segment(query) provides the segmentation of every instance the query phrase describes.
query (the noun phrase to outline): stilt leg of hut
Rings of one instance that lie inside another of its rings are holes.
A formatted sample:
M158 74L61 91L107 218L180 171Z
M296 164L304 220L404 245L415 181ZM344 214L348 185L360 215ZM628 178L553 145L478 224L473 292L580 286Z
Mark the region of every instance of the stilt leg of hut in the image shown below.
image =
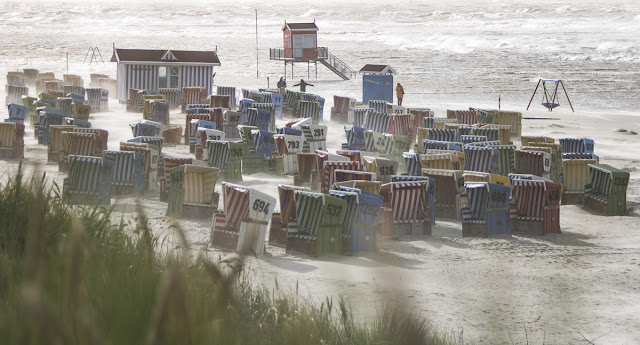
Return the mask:
M561 84L565 93L565 95L567 98L569 104L572 110L572 112L575 112L570 101L568 94L566 91L565 87L562 81L560 81Z
M308 79L310 79L310 63L308 60Z
M527 111L528 110L531 103L532 102L541 81L541 79L539 79L539 80L533 94L529 103L527 107Z
M316 81L318 79L317 68L317 61L315 61L315 77Z

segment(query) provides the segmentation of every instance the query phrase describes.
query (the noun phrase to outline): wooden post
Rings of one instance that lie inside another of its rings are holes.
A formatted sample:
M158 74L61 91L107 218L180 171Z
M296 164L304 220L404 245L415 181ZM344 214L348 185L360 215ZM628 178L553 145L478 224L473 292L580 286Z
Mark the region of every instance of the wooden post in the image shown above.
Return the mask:
M541 81L541 79L539 79L539 80L533 94L529 103L526 110L528 110L531 103L535 95Z
M562 86L568 101L568 103L569 103L573 113L574 112L575 112L570 101L568 94L566 91L565 87L562 80L560 80L560 82Z

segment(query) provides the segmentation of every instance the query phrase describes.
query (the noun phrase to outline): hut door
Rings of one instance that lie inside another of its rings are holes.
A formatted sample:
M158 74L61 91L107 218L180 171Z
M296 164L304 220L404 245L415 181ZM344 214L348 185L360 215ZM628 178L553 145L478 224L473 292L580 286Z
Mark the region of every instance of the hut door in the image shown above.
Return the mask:
M293 57L296 58L303 57L304 40L304 36L302 35L293 35Z

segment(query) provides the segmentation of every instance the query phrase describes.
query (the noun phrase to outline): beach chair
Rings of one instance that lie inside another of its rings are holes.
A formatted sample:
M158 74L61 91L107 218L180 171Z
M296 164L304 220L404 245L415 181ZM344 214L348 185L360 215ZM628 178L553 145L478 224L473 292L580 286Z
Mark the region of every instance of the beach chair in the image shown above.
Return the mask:
M14 103L11 103L7 105L9 117L11 119L23 120L24 121L29 111L28 107L23 105Z
M182 109L183 114L187 110L187 105L194 104L206 105L208 107L209 105L207 101L207 91L204 87L198 86L191 86L187 87L183 87L182 92L182 103L181 101Z
M443 153L431 153L419 155L420 169L436 169L457 170L461 170L462 167L460 167L458 162L454 162L452 154L448 152Z
M599 162L599 156L596 155L592 153L562 153L562 158L563 160L570 159L592 159L596 160L596 164L600 163Z
M277 224L272 221L269 236L269 244L281 247L286 248L288 223L296 218L295 211L294 191L298 190L302 191L307 189L301 187L278 184L278 189L280 212L278 213L274 213L274 217L276 217Z
M163 101L157 100L153 100L145 101L145 105L148 101L149 112L143 112L143 119L161 123L166 126L170 126L170 114L169 112L170 104L163 99Z
M109 95L109 90L101 88L85 88L87 99L86 103L91 107L91 113L105 112L109 111L108 103Z
M540 151L519 150L515 150L515 164L514 169L516 174L530 174L546 178L550 178L551 160L551 156L548 152Z
M49 129L50 140L48 144L48 152L47 161L50 162L58 163L64 158L61 154L64 150L65 145L62 134L64 132L71 132L77 127L72 125L51 125ZM92 156L94 155L90 154Z
M342 147L343 150L366 150L366 145L364 133L366 130L365 128L353 126L344 126L345 133L346 135L347 143L343 144Z
M553 181L557 183L561 183L562 181L563 170L562 157L562 150L561 145L557 143L537 142L530 142L528 146L520 147L524 150L539 151L548 152L550 155L550 165L549 178Z
M561 201L563 205L568 204L578 204L582 205L584 200L585 186L590 183L589 176L589 170L588 166L597 164L596 160L592 159L567 159L562 161L563 169L563 176L562 180L563 192Z
M72 131L80 133L93 133L95 136L95 147L93 153L93 155L100 157L103 156L103 151L108 149L108 131L103 129L77 127Z
M514 233L538 235L545 235L551 233L560 233L560 215L559 208L562 189L562 185L549 181L518 179L520 180L512 180L513 190L513 198L515 202L510 205L510 229L512 234Z
M318 150L325 151L327 150L326 141L328 133L328 127L324 125L310 124L307 124L298 126L294 125L293 128L301 130L305 139L303 150L307 150L312 153Z
M340 169L336 169L334 172L334 184L341 182L357 180L366 181L376 181L376 172L361 171L345 170Z
M144 154L138 152L116 151L104 151L102 156L114 162L113 174L111 182L112 188L112 193L119 196L130 195L144 195L144 169L145 159Z
M331 121L336 121L345 123L349 122L349 113L352 107L351 108L352 103L355 107L355 99L350 99L352 98L339 96L334 95L333 97L334 101L334 105L331 109L330 116Z
M162 137L148 136L140 136L130 139L128 139L127 142L144 143L149 144L149 147L154 149L157 150L159 155L162 156L162 150L164 143L164 138Z
M247 111L247 116L248 118L251 112L251 109L256 109L261 114L263 114L259 119L261 126L266 126L265 130L272 131L276 131L275 120L276 116L275 107L271 102L267 103L260 102L256 103L253 103ZM265 112L269 113L267 116Z
M522 129L522 113L520 112L505 111L497 110L493 110L491 115L493 118L493 123L500 125L511 125L511 137L520 137Z
M342 226L347 204L345 200L320 193L316 193L304 191L294 191L296 219L289 222L286 251L289 252L305 254L316 257L329 253L333 253L337 254L341 253ZM324 217L327 217L327 223L322 227Z
M594 153L594 142L592 139L582 138L559 138L559 143L562 148L562 153Z
M365 146L365 150L368 152L380 154L384 153L386 149L386 139L383 133L377 132L370 130L365 130L364 133Z
M388 134L384 134L385 140L385 151L387 158L389 158L398 161L400 165L404 165L404 161L401 156L406 152L410 151L413 143L411 138L404 136Z
M229 109L231 108L230 103L230 97L226 95L210 95L209 98L209 104L211 108L224 108Z
M141 122L129 124L132 130L132 134L134 137L143 136L149 136L162 137L165 126L161 123L153 121L147 120L141 120Z
M399 163L393 160L377 157L363 156L364 169L362 170L377 174L376 175L376 180L386 183L391 181L391 176L397 174L399 170Z
M167 201L171 187L170 172L172 168L187 164L193 164L193 158L184 158L165 156L161 156L158 167L160 197L160 201Z
M383 184L381 188L380 194L383 198L383 211L384 223L381 234L386 237L390 237L396 239L424 235L431 235L431 209L426 206L427 192L429 181L414 181L392 182Z
M361 126L369 130L380 133L388 133L390 120L391 120L391 116L389 114L375 111L376 110L369 110L366 114L366 118L364 122Z
M321 193L328 193L333 184L335 180L335 176L334 171L339 169L344 170L349 170L358 171L362 170L363 166L360 162L355 162L348 160L350 161L324 161L320 172L321 178Z
M239 251L246 254L252 252L257 255L261 255L264 251L264 245L266 238L268 222L271 218L276 204L276 199L252 188L250 188L225 182L222 185L224 204L224 213L215 213L213 217L213 226L211 240L214 245L228 250Z
M215 209L217 208L218 198L214 196L215 185L218 177L219 168L198 166L190 164L186 164L175 167L170 170L171 181L166 215L171 217L180 218L211 218Z
M167 88L159 88L158 90L161 95L163 95L166 101L169 105L169 108L173 108L173 109L181 107L182 97L181 90L179 89Z
M271 123L271 116L272 116L271 112L264 110L260 110L255 108L251 108L247 110L248 120L247 124L251 126L255 126L264 131L268 131Z
M472 130L472 133L480 135L486 135L486 136L499 141L501 145L512 145L511 136L511 125L489 124L484 124L479 128L474 129L476 130ZM496 129L497 131L497 139L494 134ZM487 128L491 131L486 131Z
M24 138L25 128L24 124L9 122L2 122L0 125L0 158L5 159L19 159L24 157Z
M484 142L488 141L488 140L487 136L475 135L460 135L460 142L461 142L463 146L467 144L479 142Z
M59 171L67 171L69 167L68 156L70 155L85 156L96 156L95 152L96 144L96 135L93 133L76 132L72 131L61 132L63 147L60 153L60 160L58 161Z
M68 176L63 181L62 200L65 204L72 205L110 205L111 191L111 183L114 166L114 162L108 158L70 155L68 158L70 166Z
M410 138L412 133L411 129L413 120L413 115L409 114L393 114L390 116L389 127L389 134L397 135L398 136Z
M319 181L319 169L317 161L317 155L314 153L297 153L298 174L294 174L294 186L302 186L309 187L314 190L317 189Z
M427 153L428 150L449 150L462 151L462 147L461 143L434 140L424 139L422 142L422 148L421 153Z
M145 189L149 191L157 192L159 187L158 183L159 179L158 175L158 163L160 158L157 150L147 143L142 143L120 142L120 151L126 151L139 152L144 154L145 160L144 177L145 175Z
M463 195L465 191L464 186L463 170L458 170L422 169L422 175L435 179L436 189L436 212L438 216L447 219L455 219L459 218L461 204L464 204L463 200Z
M252 130L251 135L254 142L255 152L260 153L264 155L268 158L270 158L277 153L277 148L274 137L276 133L267 131L259 130Z
M405 182L426 181L428 184L426 198L425 203L428 214L428 218L431 219L431 225L435 227L436 213L436 180L432 178L425 176L415 176L397 175L393 175L392 178L392 182Z
M464 145L465 163L464 170L493 173L497 173L499 169L500 159L499 152L492 147L494 146L486 146Z
M624 170L618 169L606 164L588 164L589 178L589 183L585 184L584 208L595 212L598 214L608 216L615 216L626 215L628 211L626 206L627 196L627 189L630 177L630 173Z
M216 89L216 95L221 96L228 96L229 98L229 107L231 110L231 107L235 108L237 104L236 97L236 89L235 87L223 86L217 86Z
M6 95L5 100L5 105L13 103L22 103L22 96L28 96L29 88L25 86L11 85L5 85L5 92Z
M507 186L485 182L467 182L465 185L469 206L462 209L462 223L463 237L486 237L499 234L509 234L510 230L509 221L509 199L511 192L511 187Z

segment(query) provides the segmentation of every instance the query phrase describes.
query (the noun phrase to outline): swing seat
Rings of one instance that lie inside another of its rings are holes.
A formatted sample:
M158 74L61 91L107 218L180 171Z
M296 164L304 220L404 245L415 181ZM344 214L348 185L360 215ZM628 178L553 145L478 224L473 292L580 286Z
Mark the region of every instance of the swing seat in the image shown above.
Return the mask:
M543 102L542 105L549 109L552 109L557 107L561 105L559 103Z

